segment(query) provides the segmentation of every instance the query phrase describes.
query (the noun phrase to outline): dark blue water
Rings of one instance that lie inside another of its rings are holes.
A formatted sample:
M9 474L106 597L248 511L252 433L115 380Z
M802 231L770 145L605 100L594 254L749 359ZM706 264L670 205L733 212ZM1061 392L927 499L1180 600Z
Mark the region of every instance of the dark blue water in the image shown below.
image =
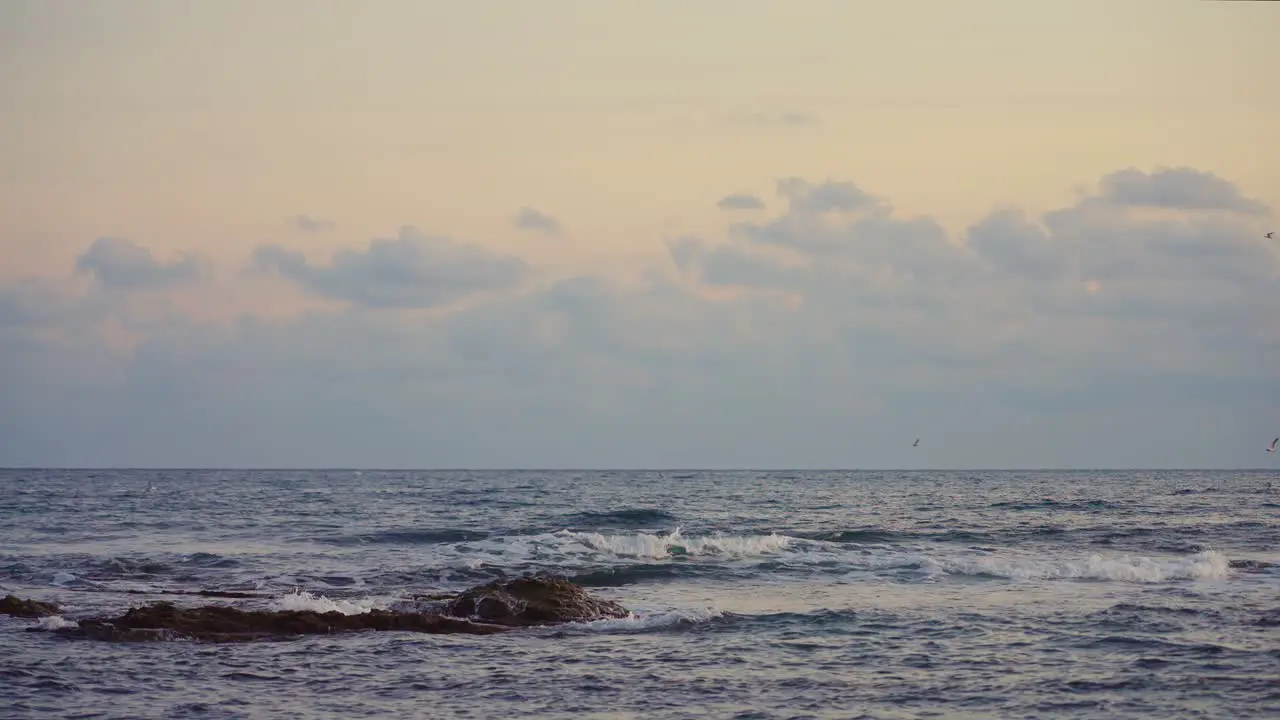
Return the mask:
M706 472L0 471L0 591L63 604L60 620L0 618L0 716L135 718L527 717L744 718L1246 718L1280 714L1280 472ZM180 604L218 604L359 611L392 605L412 595L543 570L561 573L634 610L634 618L486 636L367 633L242 644L175 642L112 644L25 631L163 598L121 591L254 590L269 599L225 600L163 596Z

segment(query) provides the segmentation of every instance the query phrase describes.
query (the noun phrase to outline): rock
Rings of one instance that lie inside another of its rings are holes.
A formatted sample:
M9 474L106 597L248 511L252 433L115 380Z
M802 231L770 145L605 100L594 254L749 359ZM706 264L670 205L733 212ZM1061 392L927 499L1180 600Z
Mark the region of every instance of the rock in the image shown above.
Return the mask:
M32 618L55 615L60 611L56 604L37 601L28 599L24 600L10 594L0 600L0 614L5 614L16 617Z
M1246 572L1264 572L1275 566L1275 563L1260 560L1250 559L1231 559L1228 564L1229 568L1242 570Z
M481 622L505 626L533 626L629 617L630 612L616 602L594 598L581 588L564 579L527 577L509 581L497 581L465 591L445 606L445 614L453 617L474 619Z
M59 635L73 636L79 638L115 642L152 642L178 639L178 635L174 631L161 628L120 628L108 623L93 623L77 628L64 628L53 631ZM226 640L237 639L254 639L252 638L238 638L227 637Z
M522 578L510 581L498 581L452 596L432 596L444 603L440 612L403 612L379 609L348 616L338 612L244 610L228 606L214 605L182 609L169 602L158 602L130 609L119 617L80 619L77 627L58 628L51 632L68 637L124 642L188 639L221 642L278 639L303 635L375 630L433 633L495 634L515 628L630 616L620 604L591 597L582 588L558 578Z
M401 613L379 610L353 615L345 615L339 612L243 610L227 606L206 606L195 608L179 608L168 602L155 603L130 609L120 617L81 620L77 628L61 628L53 632L67 636L120 641L186 638L213 641L239 641L303 635L373 630L391 630L433 633L493 634L507 629L458 619L423 613Z

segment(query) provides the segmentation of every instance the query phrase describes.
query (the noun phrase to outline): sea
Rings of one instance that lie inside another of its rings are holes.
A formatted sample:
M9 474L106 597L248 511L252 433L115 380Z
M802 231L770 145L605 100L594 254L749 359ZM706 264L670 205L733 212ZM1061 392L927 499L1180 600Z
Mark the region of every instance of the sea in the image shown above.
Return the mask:
M0 593L59 603L61 615L39 619L0 617L0 717L7 718L1122 718L1280 718L1280 471L722 471L0 470ZM104 642L40 632L153 601L359 613L395 605L416 594L444 592L531 573L560 575L631 610L631 617L475 636L370 631L255 642ZM166 595L169 590L251 591L263 597L249 600Z

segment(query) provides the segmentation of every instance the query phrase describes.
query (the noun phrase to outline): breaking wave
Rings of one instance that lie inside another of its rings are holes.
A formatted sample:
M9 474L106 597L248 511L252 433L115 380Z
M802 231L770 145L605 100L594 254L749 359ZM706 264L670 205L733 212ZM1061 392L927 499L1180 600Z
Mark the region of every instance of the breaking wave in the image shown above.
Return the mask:
M678 528L669 534L603 535L599 533L577 533L569 532L565 535L594 549L622 558L668 558L681 556L717 555L737 558L767 554L788 548L796 539L784 535L722 536L684 537Z
M1074 560L1056 560L990 557L931 560L925 564L925 569L934 569L951 574L998 577L1018 580L1035 579L1081 579L1104 580L1144 583L1155 583L1178 579L1216 579L1226 577L1229 572L1229 562L1227 557L1215 551L1204 551L1190 557L1168 558L1134 557L1105 557L1096 554Z
M902 543L887 536L874 543L850 543L847 534L836 540L806 538L779 533L731 535L727 534L686 535L678 528L669 532L602 533L564 530L533 535L494 536L473 542L449 543L433 546L424 566L400 573L405 582L431 576L447 583L463 583L529 573L555 573L586 586L607 587L697 578L731 582L769 576L778 579L869 574L892 581L911 582L953 576L1013 580L1085 580L1144 583L1225 578L1233 569L1231 559L1216 550L1201 549L1193 553L1160 554L1082 551L1065 557L1042 551L972 545Z
M667 611L644 614L634 614L629 617L616 619L606 619L584 622L569 623L557 629L556 634L595 633L617 633L622 634L681 628L701 624L721 617L725 614L713 608L680 608Z
M356 615L371 612L377 605L370 599L333 599L302 590L281 596L270 603L269 608L274 611L313 611L321 613L332 612L338 612L344 615Z

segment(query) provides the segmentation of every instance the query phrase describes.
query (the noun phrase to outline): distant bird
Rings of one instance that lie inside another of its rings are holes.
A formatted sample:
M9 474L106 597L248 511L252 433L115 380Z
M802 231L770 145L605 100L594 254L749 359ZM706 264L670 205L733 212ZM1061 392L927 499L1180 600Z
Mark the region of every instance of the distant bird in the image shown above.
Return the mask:
M1273 238L1274 232L1267 232L1264 237L1271 239Z
M913 446L914 447L918 446L920 439L918 438L914 441Z
M1267 453L1272 453L1276 452L1278 443L1280 443L1280 437L1273 439L1272 443L1266 448Z

